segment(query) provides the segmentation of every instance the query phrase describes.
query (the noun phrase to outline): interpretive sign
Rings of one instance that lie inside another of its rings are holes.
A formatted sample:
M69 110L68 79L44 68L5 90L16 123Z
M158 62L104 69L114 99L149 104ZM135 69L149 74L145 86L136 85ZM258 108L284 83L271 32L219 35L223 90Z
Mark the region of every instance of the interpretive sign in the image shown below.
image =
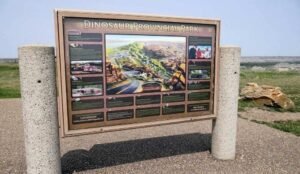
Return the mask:
M63 135L70 135L94 132L99 132L180 122L211 118L215 118L216 105L215 104L217 79L216 72L218 64L219 32L220 21L215 20L134 15L68 11L55 11L57 49L58 61L57 59L58 78L60 123Z

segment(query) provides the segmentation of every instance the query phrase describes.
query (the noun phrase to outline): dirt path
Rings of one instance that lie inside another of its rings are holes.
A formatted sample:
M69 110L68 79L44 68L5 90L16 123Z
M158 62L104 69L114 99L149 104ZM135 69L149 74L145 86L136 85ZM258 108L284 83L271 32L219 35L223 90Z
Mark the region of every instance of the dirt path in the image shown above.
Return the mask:
M300 113L294 112L270 112L265 110L253 108L249 108L244 112L239 112L239 117L249 120L261 121L268 122L279 121L296 120L300 120Z
M264 125L254 123L243 119L239 119L238 124L237 147L237 155L235 160L229 161L220 161L213 159L209 151L211 138L211 121L205 121L139 129L82 136L61 139L61 144L62 164L64 173L70 173L76 169L80 173L147 173L151 174L156 173L249 173L300 173L300 138L290 134L273 129ZM1 148L0 155L0 173L25 173L26 167L24 152L22 120L20 108L21 104L19 99L11 100L0 100L0 144Z

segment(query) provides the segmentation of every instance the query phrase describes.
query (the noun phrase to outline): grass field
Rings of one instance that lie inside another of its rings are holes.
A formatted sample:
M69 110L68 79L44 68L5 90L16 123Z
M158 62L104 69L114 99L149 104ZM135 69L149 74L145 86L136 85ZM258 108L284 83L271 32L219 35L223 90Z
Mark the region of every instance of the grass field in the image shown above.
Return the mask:
M267 123L267 125L272 127L283 131L292 133L298 136L300 136L300 120L296 121L280 121L272 123Z
M287 94L290 99L294 102L296 107L292 111L296 112L300 112L300 90L299 92L300 86L300 72L298 71L289 71L285 72L271 71L263 71L257 72L249 70L242 70L240 76L240 88L244 87L248 82L254 82L259 84L260 85L267 85L276 86L280 87L285 94ZM240 101L239 104L239 110L241 111L243 110L247 107L257 107L257 105L252 101ZM277 111L283 111L285 110L279 109L274 109Z
M263 85L268 85L277 86L281 88L284 93L288 95L295 104L295 108L292 112L300 112L300 72L296 71L279 72L277 71L261 71L257 72L249 70L242 70L240 76L240 88L244 87L247 83L251 82L255 82L260 85L265 84ZM258 123L265 124L273 128L283 131L295 134L296 136L300 136L300 120L296 121L288 121L266 122L256 122ZM240 100L239 103L239 111L243 111L248 107L261 107L263 106L258 106L255 102L250 100L246 101ZM271 111L275 111L284 112L284 110L279 108L275 109L265 107L263 108Z
M267 125L270 127L281 130L282 131L291 133L297 135L295 136L300 136L300 120L296 121L284 121L268 122L254 121L254 122Z
M20 90L19 73L19 69L18 64L14 63L10 63L6 64L0 64L0 98L19 98L20 96Z

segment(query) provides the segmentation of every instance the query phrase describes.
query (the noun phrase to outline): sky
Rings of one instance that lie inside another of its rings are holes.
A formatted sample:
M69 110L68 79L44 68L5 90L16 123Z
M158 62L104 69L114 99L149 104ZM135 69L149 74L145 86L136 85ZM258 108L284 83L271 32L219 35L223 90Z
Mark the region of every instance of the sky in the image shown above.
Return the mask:
M242 47L242 56L300 56L300 0L225 0L207 0L205 1L199 0L102 0L0 0L0 19L1 23L0 28L0 58L13 58L17 57L17 47L28 44L39 44L55 46L54 19L53 11L55 8L66 9L91 10L95 11L106 12L139 13L160 15L189 17L210 18L216 18L221 19L221 45L236 45Z

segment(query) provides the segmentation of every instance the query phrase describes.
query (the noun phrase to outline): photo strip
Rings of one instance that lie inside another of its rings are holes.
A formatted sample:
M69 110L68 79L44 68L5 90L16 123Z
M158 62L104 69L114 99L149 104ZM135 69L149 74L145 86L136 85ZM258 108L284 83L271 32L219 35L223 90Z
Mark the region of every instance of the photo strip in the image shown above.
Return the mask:
M98 96L103 95L103 78L101 77L83 77L73 76L71 77L72 93L72 97L76 97L93 96Z
M212 38L210 37L202 37L190 36L188 41L189 45L188 47L189 51L188 58L191 59L211 59L212 57Z
M205 62L189 61L188 68L188 74L189 80L206 80L210 79L211 71L211 62Z
M88 44L71 43L69 46L70 57L71 61L96 61L94 60L102 61L102 44Z
M97 61L97 60L93 61L71 61L71 74L93 74L102 73L103 71L103 67L102 60Z

